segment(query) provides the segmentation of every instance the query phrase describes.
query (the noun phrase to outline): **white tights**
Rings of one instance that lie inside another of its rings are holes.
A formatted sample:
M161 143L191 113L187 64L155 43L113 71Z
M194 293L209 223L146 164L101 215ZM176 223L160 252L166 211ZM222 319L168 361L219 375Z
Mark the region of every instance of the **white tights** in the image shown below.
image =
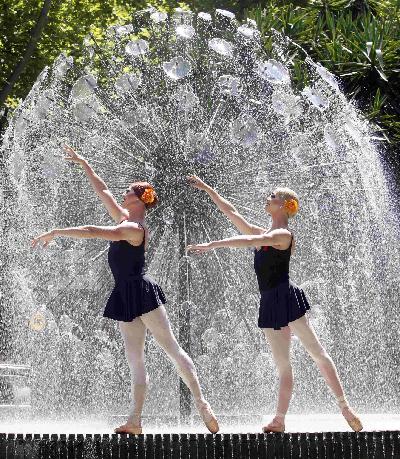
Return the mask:
M301 318L289 323L289 325L278 330L267 328L263 329L266 338L270 345L279 376L279 390L276 416L283 418L287 412L292 394L293 384L293 377L292 368L290 362L290 355L291 331L298 337L305 348L317 365L327 384L337 399L344 396L343 389L334 364L331 358L321 344L318 339L312 326L308 321L306 316L302 316Z
M147 329L151 332L154 338L163 349L174 364L178 373L193 395L196 404L200 404L205 402L199 383L193 361L179 345L171 329L165 308L161 306L156 309L137 318L130 322L119 322L119 327L124 341L125 349L125 355L130 369L131 377L131 396L132 402L130 406L128 419L127 423L135 425L141 425L141 419L143 407L147 390L148 380L145 365L144 347Z

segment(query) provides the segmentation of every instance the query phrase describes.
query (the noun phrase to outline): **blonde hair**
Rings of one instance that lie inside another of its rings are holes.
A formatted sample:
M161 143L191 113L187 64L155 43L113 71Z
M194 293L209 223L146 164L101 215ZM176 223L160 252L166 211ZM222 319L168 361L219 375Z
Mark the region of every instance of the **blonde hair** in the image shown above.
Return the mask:
M285 187L279 187L275 189L275 193L285 200L285 204L290 203L290 201L294 200L296 204L292 203L293 205L289 206L286 209L287 215L288 213L288 218L294 217L297 214L299 206L299 198L296 192L295 192L289 188Z

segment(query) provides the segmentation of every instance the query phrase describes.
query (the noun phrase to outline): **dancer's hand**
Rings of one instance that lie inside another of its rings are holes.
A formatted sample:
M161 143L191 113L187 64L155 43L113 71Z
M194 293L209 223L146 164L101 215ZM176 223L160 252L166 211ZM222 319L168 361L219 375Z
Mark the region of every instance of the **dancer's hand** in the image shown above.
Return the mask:
M53 240L53 239L55 235L53 231L54 230L44 233L37 237L33 239L31 243L31 247L34 248L41 240L43 243L43 248L47 247L50 241Z
M208 187L209 186L198 177L194 175L190 176L187 176L187 180L189 184L198 189L202 190L206 190Z
M65 144L64 147L64 151L66 152L67 156L64 157L64 159L81 164L86 160L81 156L76 153L74 149L73 149L69 146Z
M189 245L186 247L186 251L189 252L195 253L196 254L200 254L208 251L212 249L213 248L212 243L203 243L201 244Z

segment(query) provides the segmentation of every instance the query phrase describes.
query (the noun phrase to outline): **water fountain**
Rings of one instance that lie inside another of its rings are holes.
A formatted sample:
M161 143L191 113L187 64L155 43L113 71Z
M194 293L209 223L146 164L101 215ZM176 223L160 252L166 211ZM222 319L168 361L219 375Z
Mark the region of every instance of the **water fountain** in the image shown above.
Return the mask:
M196 14L178 8L170 15L150 9L134 15L132 24L110 27L100 44L92 35L85 38L85 52L77 62L62 53L51 68L45 68L12 119L1 146L4 164L1 195L5 231L2 238L2 319L8 323L10 344L4 356L8 363L31 366L31 402L35 420L104 417L123 414L128 402L128 372L117 327L100 316L113 283L106 261L107 241L57 239L45 250L30 250L30 237L54 227L112 224L79 167L63 160L61 145L68 142L82 153L118 198L128 183L144 178L154 183L162 203L147 215L152 237L147 257L148 270L167 292L169 317L181 342L195 360L205 392L228 429L239 415L242 422L257 423L275 408L276 378L270 353L256 326L258 297L250 250L219 250L198 258L185 256L185 244L237 234L205 195L186 186L185 176L194 172L224 195L252 222L268 225L263 209L264 196L277 185L288 185L300 194L301 211L292 224L299 247L292 263L292 277L310 296L312 323L335 361L352 404L362 413L399 413L396 365L399 361L397 315L398 296L399 228L392 206L394 189L382 165L368 125L342 93L334 76L303 53L307 74L307 86L299 88L292 75L292 46L286 38L271 30L272 48L267 53L254 20L241 24L226 10ZM186 427L196 422L187 393L177 379L171 366L150 337L145 345L151 384L146 410L148 421L156 426L177 422L177 414ZM328 415L338 410L313 364L302 365L308 357L298 341L293 339L293 366L297 377L290 414Z

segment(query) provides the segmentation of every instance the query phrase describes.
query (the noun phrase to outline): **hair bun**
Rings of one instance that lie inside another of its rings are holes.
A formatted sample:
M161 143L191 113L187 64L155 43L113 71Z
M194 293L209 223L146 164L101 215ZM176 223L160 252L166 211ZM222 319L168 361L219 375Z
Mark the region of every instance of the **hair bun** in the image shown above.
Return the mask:
M284 205L286 210L292 214L295 214L298 210L298 202L294 199L289 199L291 200L286 200Z
M151 188L145 188L140 198L145 204L150 204L154 202L155 197L155 193L153 189Z

